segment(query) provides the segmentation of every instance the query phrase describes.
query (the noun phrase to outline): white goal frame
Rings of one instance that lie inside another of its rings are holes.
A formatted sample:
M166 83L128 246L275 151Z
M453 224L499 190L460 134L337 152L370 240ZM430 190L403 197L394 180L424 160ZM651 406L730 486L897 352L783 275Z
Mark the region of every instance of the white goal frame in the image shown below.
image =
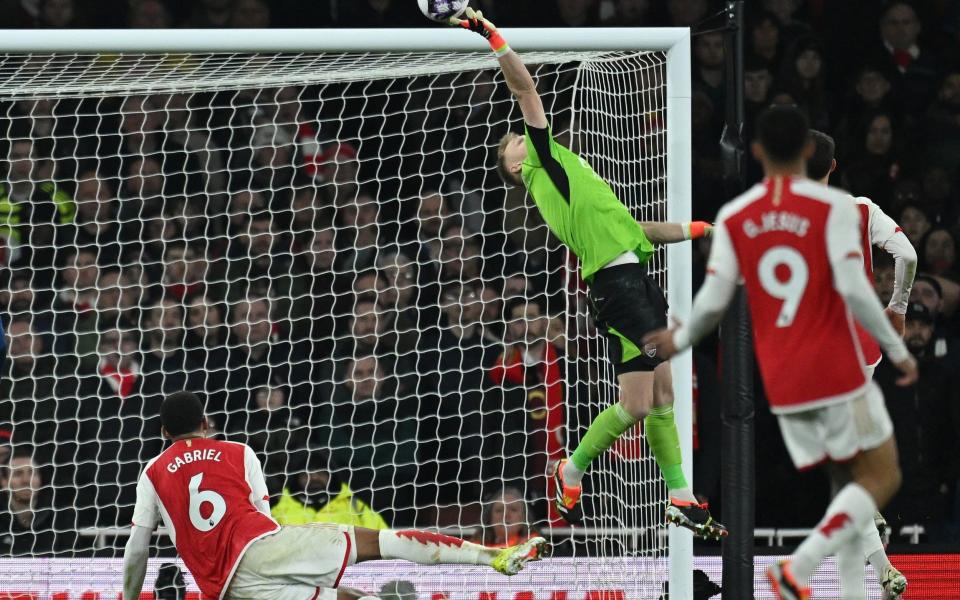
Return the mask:
M197 29L146 30L6 30L0 38L0 53L137 53L354 52L376 53L380 52L479 51L485 49L480 39L451 28L419 29L262 29L201 30ZM503 35L518 52L533 51L661 51L666 53L667 169L667 220L675 222L689 221L691 217L691 105L690 30L686 28L578 28L559 29L503 28ZM692 354L686 351L672 360L675 400L675 414L687 480L692 483ZM688 318L692 303L691 244L672 244L667 249L668 292L672 315L681 320ZM693 552L692 533L673 526L669 531L670 598L689 599L693 597Z

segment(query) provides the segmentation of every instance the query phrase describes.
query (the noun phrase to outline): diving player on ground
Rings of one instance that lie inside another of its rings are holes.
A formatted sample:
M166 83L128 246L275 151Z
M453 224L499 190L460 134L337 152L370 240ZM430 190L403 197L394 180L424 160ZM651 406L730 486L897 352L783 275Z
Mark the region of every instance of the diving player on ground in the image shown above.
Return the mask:
M895 279L893 293L884 312L902 338L904 331L904 320L917 266L917 255L909 240L894 220L887 215L869 199L864 197L852 198L860 214L860 237L863 255L865 272L869 281L873 280L872 246L876 246L892 256L895 264ZM891 563L885 552L879 530L889 527L879 511L874 518L874 524L867 525L862 542L864 555L874 568L887 600L899 600L907 587L907 579ZM813 129L810 134L814 142L814 152L807 162L807 176L827 186L830 174L836 169L835 142L831 136ZM858 322L857 330L864 355L864 362L868 379L872 379L874 371L881 358L880 346ZM836 483L842 480L842 474L837 473L830 478Z
M167 397L160 408L163 433L173 443L163 452L148 463L139 481L131 534L124 553L124 600L140 599L151 536L161 518L184 563L207 598L242 600L345 600L359 596L337 588L346 567L359 562L383 559L401 559L423 564L461 564L489 566L506 575L517 574L528 561L540 559L547 546L540 536L506 549L492 549L448 536L417 530L373 530L359 527L325 524L280 527L270 516L267 491L259 460L247 445L206 438L207 424L199 398L192 393L180 392Z
M607 408L593 422L571 457L559 461L554 474L554 492L558 512L570 523L578 523L583 516L580 507L581 481L589 464L642 419L645 434L668 488L671 499L666 509L667 519L707 538L727 535L724 527L713 520L706 506L697 502L684 476L678 435L674 419L672 379L669 362L643 349L642 336L666 324L667 305L660 287L647 273L646 264L654 254L654 244L680 242L705 236L711 231L708 223L638 223L605 181L601 179L584 159L554 141L535 82L517 54L510 49L493 24L468 7L465 20L451 19L451 24L462 26L485 37L496 54L507 84L517 100L525 121L526 135L509 134L500 141L498 166L501 176L508 185L524 184L551 231L580 259L583 279L590 287L589 300L598 328L606 334L621 393L619 403Z
M768 577L779 599L802 600L810 597L809 578L824 557L837 553L844 600L864 599L862 537L877 510L887 503L901 484L892 424L879 388L866 377L854 316L878 341L891 361L904 373L897 384L908 385L916 380L918 366L888 320L863 270L858 211L848 195L806 179L806 163L814 150L806 119L795 107L774 107L760 116L752 154L763 164L765 180L725 205L719 213L704 284L695 299L688 325L662 330L646 337L667 358L691 346L717 325L742 278L746 288L754 334L755 351L771 409L777 416L786 447L796 467L802 470L832 461L847 477L821 522L790 558L770 567Z

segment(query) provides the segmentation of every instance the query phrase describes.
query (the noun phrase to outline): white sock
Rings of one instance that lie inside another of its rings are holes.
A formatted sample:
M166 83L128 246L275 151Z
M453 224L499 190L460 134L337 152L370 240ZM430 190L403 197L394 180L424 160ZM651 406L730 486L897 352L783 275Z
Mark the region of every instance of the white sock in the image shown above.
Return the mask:
M861 538L861 548L867 560L873 567L879 581L881 581L885 570L891 563L888 558L885 551L882 540L874 522L871 520L864 529Z
M813 532L800 546L791 557L793 573L800 583L805 585L816 568L825 557L836 553L841 546L849 543L851 537L861 535L868 522L872 522L872 518L876 508L873 498L863 487L855 483L849 483L836 495L828 508L824 517Z
M683 487L669 490L669 497L675 499L685 502L690 502L699 503L695 495L689 487Z
M573 463L573 461L568 459L563 463L562 474L563 478L566 483L577 486L580 485L585 474L585 471L578 469Z
M837 564L841 585L842 599L847 600L866 600L866 595L864 583L864 564L861 536L853 535L849 542L837 549Z
M489 566L499 550L489 548L457 538L436 533L419 530L388 530L379 531L380 556L384 559L400 559L426 565L441 564L464 564Z

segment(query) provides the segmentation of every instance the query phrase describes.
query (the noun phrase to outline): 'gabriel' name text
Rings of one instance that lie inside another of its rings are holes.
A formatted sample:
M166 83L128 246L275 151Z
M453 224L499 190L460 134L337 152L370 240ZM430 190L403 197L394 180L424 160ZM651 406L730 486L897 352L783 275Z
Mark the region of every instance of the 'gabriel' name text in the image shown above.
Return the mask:
M173 474L183 465L203 460L207 460L216 462L220 462L221 452L213 449L198 450L188 451L178 456L167 465L167 470Z

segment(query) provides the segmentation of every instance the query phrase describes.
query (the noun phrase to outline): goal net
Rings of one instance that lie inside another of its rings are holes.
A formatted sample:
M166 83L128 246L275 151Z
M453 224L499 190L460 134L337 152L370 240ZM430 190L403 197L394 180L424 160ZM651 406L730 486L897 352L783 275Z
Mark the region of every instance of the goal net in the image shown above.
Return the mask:
M56 592L55 572L105 592L120 589L118 562L131 518L137 478L145 463L163 449L158 412L163 396L184 389L201 394L215 435L250 444L262 459L276 517L286 523L331 519L372 526L410 526L438 529L490 544L505 544L538 532L550 538L567 577L542 569L510 581L470 569L359 569L350 583L372 593L388 579L409 579L425 597L474 597L485 591L555 590L571 596L658 598L668 577L669 535L663 523L664 487L639 430L630 433L592 467L585 484L585 524L567 528L547 501L547 470L577 444L591 420L618 395L604 343L591 324L575 258L551 236L529 197L502 184L495 169L498 142L505 133L522 131L522 119L489 52L205 53L70 53L0 54L0 127L5 164L0 175L0 253L7 354L0 383L1 486L0 557L57 558L40 566L0 560L0 568L30 574L21 587ZM557 140L581 153L641 221L668 219L668 137L665 51L522 52L536 79ZM158 565L176 558L170 540L159 533L147 586ZM667 281L666 254L661 249L650 266L674 303L679 300Z

